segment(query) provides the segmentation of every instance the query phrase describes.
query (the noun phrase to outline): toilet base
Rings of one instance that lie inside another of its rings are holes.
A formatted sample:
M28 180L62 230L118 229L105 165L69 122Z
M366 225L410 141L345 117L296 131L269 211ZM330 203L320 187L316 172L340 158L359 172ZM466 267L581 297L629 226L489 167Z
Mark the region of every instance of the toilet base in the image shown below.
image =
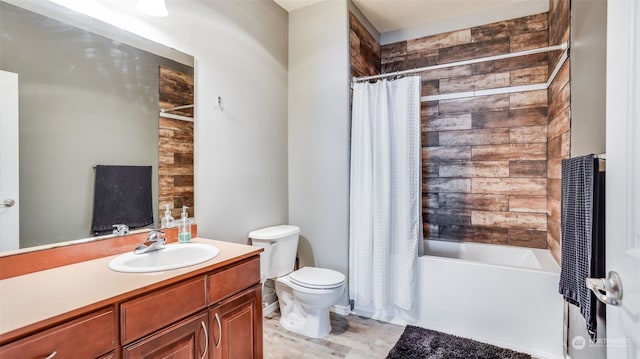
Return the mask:
M312 306L300 303L299 299L294 298L296 295L291 288L277 281L276 284L276 290L281 314L280 323L282 327L290 331L312 338L322 338L331 332L331 327L329 311L329 307L321 306ZM330 298L332 302L336 301Z
M306 336L312 338L322 338L331 332L331 327L329 310L340 298L343 294L344 290L344 279L334 287L324 288L311 288L298 285L293 282L289 277L298 272L293 272L293 274L277 278L275 282L275 288L279 303L281 315L280 322L283 328ZM344 278L344 276L336 272L336 273Z
M283 328L287 329L287 330L313 338L323 338L331 332L331 327L329 315L329 310L325 311L313 311L308 313L306 317L302 316L297 312L293 312L281 317L279 321Z

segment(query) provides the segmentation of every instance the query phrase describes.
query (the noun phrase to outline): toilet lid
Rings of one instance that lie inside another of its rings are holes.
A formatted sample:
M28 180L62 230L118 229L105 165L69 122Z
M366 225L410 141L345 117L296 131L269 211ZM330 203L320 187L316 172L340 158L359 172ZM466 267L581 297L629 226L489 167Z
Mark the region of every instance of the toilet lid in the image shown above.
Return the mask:
M328 269L311 267L304 267L291 273L289 277L292 282L298 285L309 288L323 289L335 288L341 286L345 280L345 276L341 273L337 271Z

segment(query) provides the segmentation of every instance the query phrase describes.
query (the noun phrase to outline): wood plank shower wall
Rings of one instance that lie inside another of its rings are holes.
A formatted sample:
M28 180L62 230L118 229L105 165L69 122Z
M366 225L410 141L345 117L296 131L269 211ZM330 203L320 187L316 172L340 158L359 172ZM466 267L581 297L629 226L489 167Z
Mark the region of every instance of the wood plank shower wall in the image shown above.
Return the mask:
M193 160L194 148L194 133L193 122L159 117L159 217L164 217L165 204L169 204L173 218L179 219L183 205L189 206L189 217L194 217L194 164ZM160 89L159 94L160 108L170 108L194 103L194 86L193 74L189 74L166 67L160 65ZM185 109L171 113L193 118L193 109Z
M425 102L422 106L423 186L423 215L426 238L459 240L541 248L547 248L547 146L548 96L546 90ZM383 73L549 46L548 13L535 15L386 45L381 47L381 64ZM546 82L549 72L548 54L537 54L527 56L431 71L422 73L422 96ZM352 68L364 68L352 58ZM352 55L354 51L354 35L352 26Z
M351 75L357 77L376 75L380 74L381 66L381 50L380 45L376 39L370 34L366 28L358 19L354 14L350 12L350 49Z
M548 93L549 100L548 151L548 180L547 221L548 225L547 240L548 246L556 261L560 264L561 252L561 160L570 157L571 135L570 130L571 126L570 89L570 59L568 59L550 86ZM550 45L554 45L569 41L570 37L570 0L551 0L549 12L549 39ZM557 53L551 59L550 64L556 64Z

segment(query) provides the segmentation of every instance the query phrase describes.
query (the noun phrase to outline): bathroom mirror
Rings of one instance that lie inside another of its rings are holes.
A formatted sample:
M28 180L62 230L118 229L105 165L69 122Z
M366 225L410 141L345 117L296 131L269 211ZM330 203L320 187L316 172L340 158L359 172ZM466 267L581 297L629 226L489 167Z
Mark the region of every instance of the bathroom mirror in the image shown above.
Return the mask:
M193 77L193 57L59 6L48 5L46 17L21 7L35 6L36 2L14 1L19 7L0 1L0 69L19 74L19 180L20 248L91 237L95 165L131 165L152 166L152 192L155 227L159 224L158 206L168 200L159 189L159 165L168 161L161 151L172 146L172 141L163 141L159 134L160 108L172 104L160 98L160 68L168 68ZM179 157L192 164L181 168L181 177L193 176L193 108L175 112L170 121L189 122L191 155ZM178 204L193 204L193 184L191 179L189 199L182 198ZM173 103L173 106L193 105L193 88L191 83L190 103Z

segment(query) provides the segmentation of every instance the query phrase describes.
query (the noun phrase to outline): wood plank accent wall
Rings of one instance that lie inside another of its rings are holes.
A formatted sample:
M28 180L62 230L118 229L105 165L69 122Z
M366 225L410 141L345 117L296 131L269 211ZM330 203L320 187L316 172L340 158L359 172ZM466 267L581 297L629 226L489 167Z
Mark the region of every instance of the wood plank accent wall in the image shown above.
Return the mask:
M189 217L194 217L194 164L193 160L194 148L193 140L194 136L193 122L171 119L159 116L159 218L164 216L165 204L169 204L174 218L179 219L183 205L189 206ZM161 108L170 108L178 106L193 104L194 100L193 74L184 73L164 66L160 66L160 86L159 99ZM193 117L193 109L186 109L171 113Z
M381 50L378 41L372 36L361 22L357 18L354 14L350 12L350 54L351 70L352 76L358 77L375 75L380 74L381 62Z
M547 190L548 186L547 145L549 98L546 90L422 102L423 212L425 238L434 239L447 239L541 248L547 248ZM381 48L382 73L507 53L548 46L549 27L547 13L534 15L490 24L386 45ZM550 72L547 53L436 70L422 73L422 96L545 82Z
M547 240L548 246L555 260L560 264L561 251L561 160L570 157L570 134L571 120L570 97L570 57L563 66L548 90L549 102L548 147L548 164L547 175L548 187L547 210ZM550 22L549 37L550 44L554 45L569 41L570 27L569 15L570 9L570 0L551 0L549 15ZM551 57L550 68L555 67L558 55Z

